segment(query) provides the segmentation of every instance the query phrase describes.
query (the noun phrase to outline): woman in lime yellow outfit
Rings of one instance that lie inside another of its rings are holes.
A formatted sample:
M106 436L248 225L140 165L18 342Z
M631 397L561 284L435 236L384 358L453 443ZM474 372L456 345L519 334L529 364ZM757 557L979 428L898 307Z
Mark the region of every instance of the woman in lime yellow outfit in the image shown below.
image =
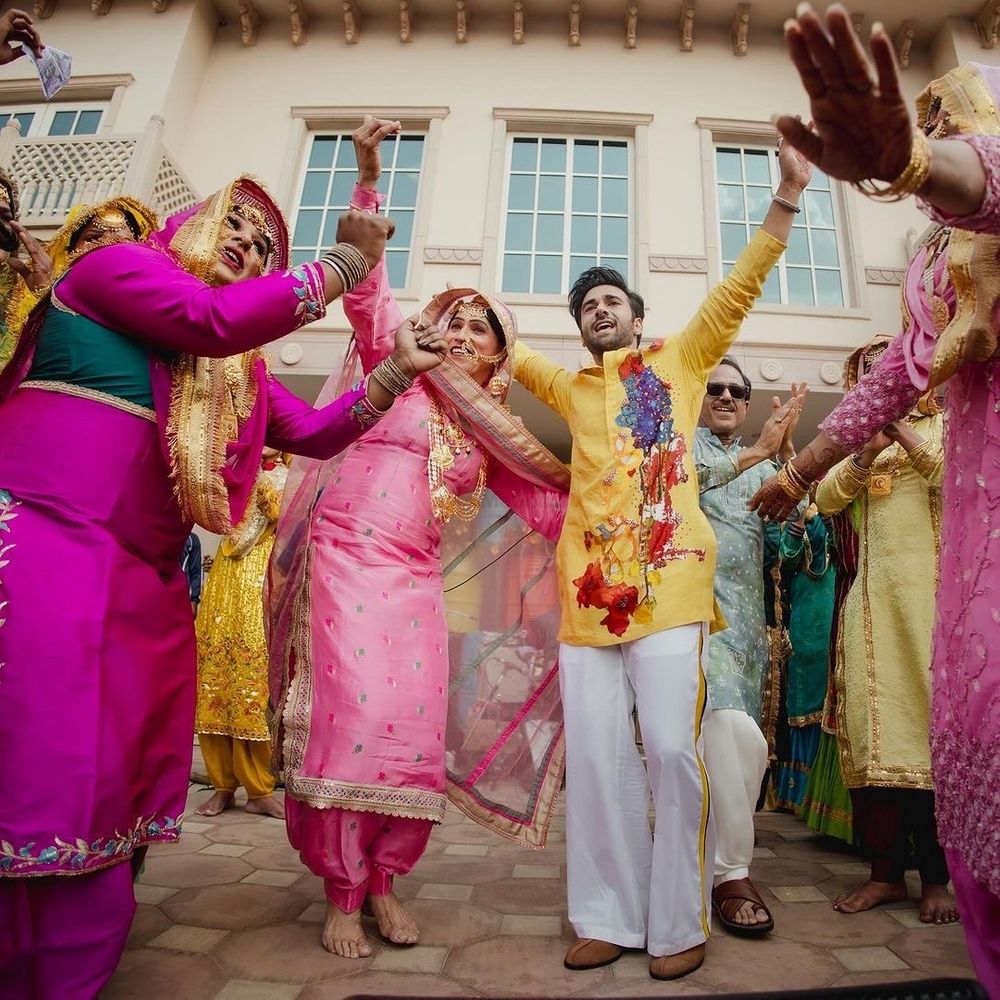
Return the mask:
M844 604L836 651L835 674L838 743L845 785L851 792L856 835L871 860L871 880L837 899L834 908L849 913L906 898L905 869L912 835L923 884L922 918L955 920L953 900L947 895L948 871L936 832L929 746L931 641L940 536L943 421L931 391L904 421L888 425L853 456L839 463L817 487L817 503L822 514L833 514L849 508L859 540L858 574ZM851 356L859 375L872 369L891 339L880 334Z
M288 469L279 452L266 448L257 482L256 503L239 525L223 539L206 581L196 625L198 644L198 690L196 728L208 775L216 793L196 811L199 815L214 816L233 806L237 789L241 784L247 791L246 811L283 818L283 806L274 796L275 779L271 770L271 747L267 716L268 700L268 656L263 617L263 589Z

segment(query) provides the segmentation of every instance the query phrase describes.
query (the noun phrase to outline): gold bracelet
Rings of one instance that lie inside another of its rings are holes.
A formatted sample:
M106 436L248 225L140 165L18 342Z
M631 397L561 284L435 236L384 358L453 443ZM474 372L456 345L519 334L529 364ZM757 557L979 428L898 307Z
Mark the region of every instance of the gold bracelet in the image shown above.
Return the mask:
M403 372L392 358L388 356L379 363L371 372L371 376L391 394L396 397L401 396L412 387L414 379Z
M926 182L929 176L931 167L931 146L927 136L920 130L915 127L912 131L912 141L909 161L899 175L885 187L879 187L876 181L869 179L853 182L853 186L864 195L872 199L890 202L899 201L917 192Z
M777 474L777 483L784 493L796 503L805 497L809 491L809 484L802 485L803 478L789 461L780 468Z

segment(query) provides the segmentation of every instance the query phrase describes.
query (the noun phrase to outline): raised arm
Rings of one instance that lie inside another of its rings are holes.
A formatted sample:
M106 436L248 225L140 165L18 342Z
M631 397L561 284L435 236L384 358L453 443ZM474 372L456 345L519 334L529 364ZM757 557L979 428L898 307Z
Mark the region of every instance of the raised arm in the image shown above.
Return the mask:
M760 295L766 278L784 250L802 193L809 181L811 170L807 160L786 144L778 147L781 180L765 219L737 260L730 274L712 290L681 334L679 346L686 365L699 380L704 381L728 350L738 335L741 324Z
M514 354L513 377L530 392L567 420L570 409L570 387L571 375L567 370L542 354L518 342Z

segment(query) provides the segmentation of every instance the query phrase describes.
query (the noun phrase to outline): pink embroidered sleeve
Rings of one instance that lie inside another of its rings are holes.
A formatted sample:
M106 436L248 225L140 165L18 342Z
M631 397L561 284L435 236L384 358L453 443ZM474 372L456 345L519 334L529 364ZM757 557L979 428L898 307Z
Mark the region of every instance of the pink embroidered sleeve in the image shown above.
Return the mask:
M978 212L970 216L962 217L951 216L940 211L922 200L918 199L920 207L930 218L940 223L975 232L1000 233L1000 135L957 135L946 141L962 141L973 147L979 156L986 174L987 184L983 202Z
M899 335L891 343L874 369L846 394L820 427L835 443L848 453L857 450L888 423L908 415L922 393L913 385L908 375L903 350L903 335Z
M305 264L283 273L275 273L227 286L212 288L182 269L164 253L142 244L124 244L93 251L77 262L59 282L56 290L59 300L70 309L116 331L157 348L205 357L227 357L269 343L326 314L324 283L319 264Z
M350 390L324 407L317 409L297 397L275 379L268 378L268 416L266 443L273 448L316 459L327 460L337 454L357 439L372 422L359 404L366 391L362 385Z
M390 287L384 255L369 275L350 292L343 297L344 310L353 330L363 370L367 373L380 361L394 351L394 334L404 320ZM381 200L378 192L355 185L351 203L364 210L378 212Z

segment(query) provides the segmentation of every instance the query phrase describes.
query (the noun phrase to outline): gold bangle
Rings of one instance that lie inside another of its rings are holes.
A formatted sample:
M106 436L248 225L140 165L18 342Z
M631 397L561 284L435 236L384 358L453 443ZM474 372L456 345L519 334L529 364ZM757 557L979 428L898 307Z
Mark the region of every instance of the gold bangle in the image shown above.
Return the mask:
M780 468L777 474L777 483L784 493L796 503L801 500L809 493L809 483L803 484L803 477L789 461Z
M929 138L920 130L913 127L911 148L909 161L899 175L885 187L879 187L876 181L869 179L853 182L853 186L867 197L877 200L895 202L916 193L926 182L929 176L931 167L931 148Z

